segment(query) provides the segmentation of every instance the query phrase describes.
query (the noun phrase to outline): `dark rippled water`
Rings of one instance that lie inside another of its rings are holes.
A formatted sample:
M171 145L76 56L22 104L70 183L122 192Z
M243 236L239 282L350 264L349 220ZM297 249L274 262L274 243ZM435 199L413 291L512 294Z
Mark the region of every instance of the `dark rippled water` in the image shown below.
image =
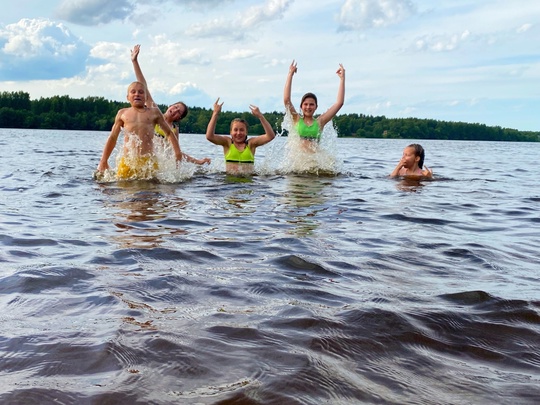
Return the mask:
M215 168L198 172L184 181L172 184L142 182L97 184L91 177L108 133L10 130L0 130L2 157L0 193L0 404L537 404L540 400L540 191L537 178L540 144L423 141L427 153L426 164L435 170L436 180L414 184L386 178L409 141L397 140L337 139L338 156L343 162L341 174L322 176L271 173L245 180L226 176ZM222 159L220 150L200 136L183 137L183 149L196 156ZM258 162L265 161L264 148L258 150Z

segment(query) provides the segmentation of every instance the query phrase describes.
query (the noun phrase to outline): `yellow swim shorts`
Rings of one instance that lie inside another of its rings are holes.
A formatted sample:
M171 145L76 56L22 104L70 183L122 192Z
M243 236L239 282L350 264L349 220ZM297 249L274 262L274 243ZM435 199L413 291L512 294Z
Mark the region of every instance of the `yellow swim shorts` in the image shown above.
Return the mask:
M122 156L117 166L117 178L124 180L130 179L131 180L137 179L142 180L154 179L158 169L157 157L153 156L131 157L126 157Z

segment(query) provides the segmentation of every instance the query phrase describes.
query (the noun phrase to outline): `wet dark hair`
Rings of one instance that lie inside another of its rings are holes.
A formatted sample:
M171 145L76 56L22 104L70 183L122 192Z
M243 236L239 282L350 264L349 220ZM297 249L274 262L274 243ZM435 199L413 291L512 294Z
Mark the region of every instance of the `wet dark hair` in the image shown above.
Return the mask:
M187 116L189 110L187 106L184 102L180 101L175 103L174 103L169 106L169 109L172 106L179 104L183 106L184 108L184 110L180 117L178 121L182 120L185 116Z
M315 100L315 104L318 105L318 101L316 95L313 93L309 92L305 94L304 94L301 100L301 105L303 104L306 98L313 98Z
M247 121L247 120L240 118L234 118L231 122L230 126L230 130L232 130L232 127L235 122L239 122L244 124L246 128L246 137L244 141L246 144L247 142L247 134L249 130L249 125Z
M425 152L423 148L420 144L411 144L407 146L410 147L414 149L415 156L419 156L420 158L419 162L418 163L419 168L422 170L425 157Z

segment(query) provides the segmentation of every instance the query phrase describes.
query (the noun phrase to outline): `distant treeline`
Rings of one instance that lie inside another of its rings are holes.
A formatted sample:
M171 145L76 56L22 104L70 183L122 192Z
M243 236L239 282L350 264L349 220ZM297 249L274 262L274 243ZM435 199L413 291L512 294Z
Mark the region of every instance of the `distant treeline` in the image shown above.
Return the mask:
M75 99L68 96L56 96L31 100L28 92L0 92L0 128L52 129L109 131L112 127L115 115L119 109L130 106L127 102L110 101L102 97L90 97ZM540 132L520 131L513 129L487 126L483 124L441 121L429 119L407 118L398 119L360 114L343 114L335 117L334 124L339 137L419 139L472 140L503 141L517 141L536 142L540 141ZM181 122L181 132L204 134L213 110L196 107L189 107L189 114ZM246 119L250 126L249 133L260 134L264 132L258 120L249 112L238 113L223 111L218 121L216 133L223 134L229 133L229 124L232 119L238 117ZM264 114L277 133L282 133L283 112L273 112ZM159 105L162 111L166 111L167 105Z

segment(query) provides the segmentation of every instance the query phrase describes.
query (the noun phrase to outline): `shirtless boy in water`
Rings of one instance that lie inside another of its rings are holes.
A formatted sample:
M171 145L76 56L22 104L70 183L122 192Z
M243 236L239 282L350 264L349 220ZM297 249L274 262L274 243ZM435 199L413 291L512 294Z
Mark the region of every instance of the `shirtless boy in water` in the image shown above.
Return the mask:
M154 154L153 144L154 134L154 128L156 124L160 125L172 146L177 161L186 160L193 163L200 164L205 163L182 152L174 132L165 120L163 115L158 107L146 107L146 89L143 83L133 82L128 86L127 99L132 107L120 109L117 114L110 134L105 144L102 156L97 168L98 172L102 173L109 168L108 160L116 145L118 137L122 129L124 130L124 148L123 155L117 167L117 177L122 179L135 178L152 178L157 170L157 160Z

